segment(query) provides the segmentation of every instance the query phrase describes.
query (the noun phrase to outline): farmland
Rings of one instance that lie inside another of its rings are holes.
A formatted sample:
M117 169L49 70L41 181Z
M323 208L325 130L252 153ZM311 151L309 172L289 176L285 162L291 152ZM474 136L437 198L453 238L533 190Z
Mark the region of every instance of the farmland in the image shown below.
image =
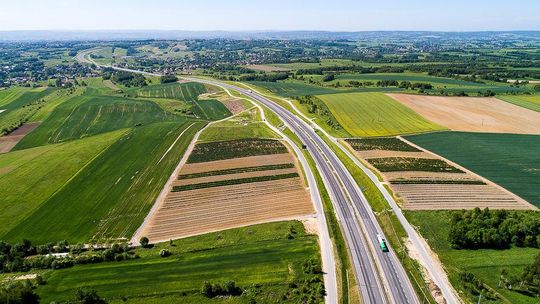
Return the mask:
M538 167L540 163L540 136L530 135L498 134L451 132L444 132L406 137L408 140L461 165L482 176L498 184L540 208L540 179Z
M41 125L37 130L24 138L16 147L16 149L22 149L52 143L56 143L72 139L76 139L114 130L124 128L134 127L136 125L145 125L154 122L179 120L179 117L163 110L155 103L148 101L122 98L121 97L88 94L72 99L60 105Z
M433 154L416 148L398 138L380 138L346 139L346 144L353 148L358 156L367 162L368 166L379 172L383 180L388 183L396 198L406 210L470 209L476 207L486 207L504 209L530 209L534 207L521 199L480 178L453 165Z
M300 176L293 157L282 143L276 140L265 140L252 139L246 140L225 141L206 143L198 143L188 159L188 163L183 165L176 180L172 182L166 196L141 232L152 240L165 240L263 222L309 215L314 212L308 193Z
M31 215L57 191L98 155L121 136L126 130L121 130L116 132L108 133L85 139L60 144L50 145L23 150L0 155L0 188L4 189L0 206L0 220L3 224L0 228L0 238L4 239L6 233L27 217ZM20 237L27 237L26 234ZM19 240L19 236L14 239Z
M111 262L89 265L79 265L69 269L49 271L44 275L47 281L46 285L38 287L37 291L44 302L72 300L76 288L83 287L95 289L100 295L113 303L121 303L123 298L128 299L128 303L176 303L180 302L201 303L216 303L217 299L208 299L199 293L204 281L220 283L231 280L244 290L243 295L228 298L226 303L247 303L252 299L259 303L298 303L303 296L313 294L321 284L322 275L306 273L301 266L310 259L319 260L317 238L306 233L302 224L296 221L263 224L233 229L174 241L173 247L168 243L159 244L150 249L136 249L139 259L117 262ZM161 258L159 253L163 248L171 251L171 257ZM287 235L292 232L293 237L289 239ZM321 295L314 295L320 300Z
M279 96L286 97L312 95L330 94L338 92L337 90L313 85L306 84L299 82L266 82L254 81L249 83L257 86L262 87Z
M237 140L202 143L198 144L193 151L188 159L188 163L194 163L205 162L250 156L276 154L287 153L287 149L281 142L270 139L257 139L247 138Z
M383 94L377 93L350 93L346 94L336 94L322 95L318 96L328 107L343 128L352 135L360 137L379 136L424 132L443 129L444 128L423 118L416 113Z
M417 112L425 118L455 131L487 132L504 133L531 134L540 134L540 113L505 102L495 98L461 97L446 97L400 94L388 94L401 103Z
M145 87L141 89L132 89L128 91L128 94L135 96L142 97L165 98L170 99L176 99L188 102L193 102L197 100L197 96L207 91L203 84L197 83L189 82L191 83L175 83L155 85Z
M133 129L125 134L78 172L61 188L48 198L32 213L3 235L6 240L18 240L25 236L37 244L64 239L74 242L78 242L108 238L129 237L140 224L187 146L195 132L201 128L203 124L186 121L182 123L157 123ZM165 153L183 130L187 130L169 153ZM64 210L60 214L57 210Z
M461 295L472 302L478 301L478 296L467 292L459 278L459 273L470 272L497 295L497 299L488 299L484 296L482 302L491 303L534 303L534 298L524 293L503 288L499 284L501 270L506 269L511 276L520 276L525 266L532 263L533 259L538 252L538 248L531 248L513 247L509 249L499 250L491 249L463 250L453 249L447 240L450 228L450 219L451 213L447 211L416 211L405 213L412 225L416 226L420 233L427 241L438 256L445 268L451 282L454 287L459 290Z
M509 95L507 96L503 96L497 97L497 98L502 100L522 107L539 112L540 112L540 95L524 96L526 95L518 96Z
M209 120L220 120L225 118L231 115L231 113L226 106L217 100L200 100L195 102L195 106L193 107L193 111L197 116L197 117Z

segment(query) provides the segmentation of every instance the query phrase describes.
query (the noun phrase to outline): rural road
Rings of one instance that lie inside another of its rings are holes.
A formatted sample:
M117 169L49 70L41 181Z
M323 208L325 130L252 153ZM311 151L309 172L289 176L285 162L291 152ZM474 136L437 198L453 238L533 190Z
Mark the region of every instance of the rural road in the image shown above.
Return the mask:
M420 303L418 298L401 264L391 247L388 252L382 252L377 239L377 235L384 235L367 201L351 175L331 149L315 132L307 123L287 110L261 95L252 91L222 82L194 78L190 78L190 80L219 86L237 91L259 102L279 116L284 122L302 141L313 158L327 188L338 217L343 229L350 252L363 303ZM154 75L150 73L127 69L112 67L119 70Z

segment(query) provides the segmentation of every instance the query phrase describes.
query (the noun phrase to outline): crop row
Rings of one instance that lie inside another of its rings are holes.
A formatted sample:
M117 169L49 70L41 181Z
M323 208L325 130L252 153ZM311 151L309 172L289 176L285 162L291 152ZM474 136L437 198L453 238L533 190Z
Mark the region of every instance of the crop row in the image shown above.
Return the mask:
M247 167L219 170L187 174L182 174L178 176L178 179L190 179L204 177L223 175L252 172L274 170L283 169L294 168L294 164L290 163L285 163L287 164L268 165Z
M241 139L237 140L203 143L197 144L190 156L187 163L197 163L236 158L251 156L276 154L287 153L287 149L280 141L269 139Z
M377 138L347 139L346 141L353 149L357 151L374 150L402 151L407 152L420 152L422 151L408 144L397 138L393 137L385 137L381 138Z
M382 172L405 171L418 171L437 172L460 173L464 173L459 169L450 165L444 161L439 159L408 158L402 157L390 157L388 158L377 158L367 160L376 168Z
M391 184L449 184L468 185L486 185L483 181L479 180L393 180L395 181L390 181Z
M298 173L289 173L287 174L273 175L256 177L227 180L218 181L203 183L187 185L178 186L174 186L170 192L176 192L199 189L215 187L234 185L248 183L261 182L275 180L285 179L299 177Z

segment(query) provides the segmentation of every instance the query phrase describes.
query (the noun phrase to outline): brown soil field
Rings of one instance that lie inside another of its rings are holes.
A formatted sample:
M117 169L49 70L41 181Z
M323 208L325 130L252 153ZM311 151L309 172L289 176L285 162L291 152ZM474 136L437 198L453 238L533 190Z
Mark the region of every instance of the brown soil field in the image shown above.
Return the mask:
M235 98L223 93L224 92L217 91L219 92L213 92L200 94L198 97L199 100L210 99L216 99L225 105L229 111L233 114L236 114L241 112L245 109L243 101L241 99Z
M315 213L308 190L305 188L302 177L284 179L214 187L176 192L169 192L148 221L141 234L146 236L153 242L158 242L259 223L304 217ZM296 168L293 168L229 174L177 180L170 186L186 185L250 177L265 176L296 172L300 174L298 165L292 154L285 154L255 156L200 163L186 164L181 168L179 175L247 167L294 163Z
M258 223L298 217L315 213L307 190L301 186L300 178L289 179L210 188L178 192L169 194L162 205L151 220L143 233L153 242L163 241L216 231Z
M0 154L9 152L24 136L39 126L39 123L29 123L25 124L10 134L5 136L0 137Z
M294 157L286 152L282 154L254 156L208 162L200 163L188 163L182 167L180 174L188 174L230 169L255 166L274 165L294 162Z
M476 207L498 209L535 209L532 205L517 196L461 167L428 151L416 152L410 152L379 150L369 150L365 151L355 151L356 155L371 169L379 174L392 190L395 196L405 209L418 210L472 209ZM440 159L457 168L464 171L464 173L432 172L426 171L405 171L379 172L368 160L388 157L409 157L431 159ZM425 181L445 181L460 182L483 181L486 185L464 184L439 184L435 183L409 184L392 184L391 181ZM347 142L343 141L351 149Z
M402 184L398 185L394 184L392 188L405 203L403 207L410 210L440 210L471 209L474 207L498 209L535 209L532 205L517 197L513 196L493 185L466 185L444 184Z
M469 97L448 97L402 94L386 94L412 109L427 119L455 131L485 132L502 133L527 134L540 134L540 113L530 110L493 98Z
M289 69L272 66L266 65L259 65L256 64L252 65L246 65L245 67L249 69L257 71L270 72L284 72L289 71Z
M261 171L250 172L231 174L210 176L197 178L185 179L178 180L173 182L173 186L177 186L193 184L205 183L218 181L239 179L243 178L247 178L263 176L284 174L293 173L297 172L296 168L287 168L289 169L284 169Z

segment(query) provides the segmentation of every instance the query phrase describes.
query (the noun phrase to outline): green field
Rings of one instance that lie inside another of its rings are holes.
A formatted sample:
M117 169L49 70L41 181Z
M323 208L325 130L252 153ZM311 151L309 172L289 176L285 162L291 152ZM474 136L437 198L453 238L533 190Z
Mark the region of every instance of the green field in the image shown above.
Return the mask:
M64 143L33 148L0 155L0 188L3 189L0 204L0 227L0 240L4 237L5 233L13 228L26 217L30 215L38 208L51 196L65 185L75 175L96 157L100 153L120 137L127 130L120 130L85 139ZM16 241L21 240L16 237Z
M300 303L306 292L315 290L321 284L322 275L305 273L301 265L306 261L312 259L319 260L317 237L305 234L302 223L294 221L264 224L228 230L174 241L174 247L168 243L160 244L150 249L136 249L139 259L88 265L78 265L72 268L46 272L44 276L48 284L37 287L37 293L41 296L43 304L52 301L62 302L73 299L77 288L82 287L95 289L100 296L113 303L248 303L252 299L257 303ZM241 296L209 299L201 295L199 291L204 281L219 283L232 280L245 291ZM166 248L173 254L165 259L159 256L159 251ZM291 229L295 231L294 238L288 240L287 236ZM319 295L317 303L322 300Z
M352 80L365 81L372 81L374 82L382 80L389 80L404 81L417 82L430 83L440 85L452 86L467 87L479 87L477 88L487 87L488 85L481 83L469 82L461 80L455 79L430 76L426 74L412 73L375 73L371 74L346 74L336 75L336 81L348 81Z
M426 238L430 246L437 254L444 266L449 276L451 282L469 302L478 302L478 297L465 293L459 283L458 276L460 272L471 272L487 286L498 293L500 299L496 300L489 300L484 297L481 303L510 303L521 304L536 303L534 298L518 292L499 287L499 275L503 269L508 270L509 274L515 276L520 276L525 266L532 263L534 256L539 253L537 248L522 248L514 247L510 249L502 250L485 249L473 250L462 250L452 249L448 241L448 237L451 211L416 211L405 213L412 225L416 226L423 237Z
M210 120L220 120L232 115L225 105L217 100L200 100L195 102L195 106L192 109L199 119L200 118Z
M105 238L130 237L143 220L166 181L174 169L195 133L202 128L204 123L186 120L182 122L155 123L147 126L138 127L125 134L79 172L67 183L50 197L35 211L3 235L3 240L16 241L26 237L36 244L66 239L71 242L84 242L93 238L97 240ZM168 153L167 150L186 128L188 130ZM42 173L46 175L55 168L51 167Z
M455 132L441 132L436 133L412 136L406 138L411 141L452 161L457 163L513 192L536 206L540 208L540 136L533 135L496 134Z
M0 109L4 109L3 106L10 103L21 96L23 93L29 90L28 88L18 87L14 87L12 88L4 89L0 90Z
M247 138L235 140L198 143L193 150L188 159L188 163L197 163L228 159L251 156L264 155L279 154L288 152L287 148L280 141L272 139L263 139Z
M188 101L192 102L197 100L197 96L207 91L203 84L192 82L187 83L173 83L156 85L148 86L143 88L137 89L129 89L128 94L135 96L144 97L163 98L174 99L178 99L184 101Z
M313 85L306 84L298 82L269 82L253 81L248 83L257 86L262 87L268 90L272 93L284 97L300 96L309 95L313 95L330 94L335 93L340 91L330 88L326 88Z
M528 109L540 112L540 95L525 95L519 96L510 95L506 96L501 96L496 98Z
M56 143L72 139L76 139L114 130L123 128L132 127L136 125L145 125L153 122L177 120L182 118L171 113L165 111L155 103L148 101L123 98L124 97L93 95L95 94L85 94L60 105L36 130L24 138L14 149L22 149L52 143Z
M243 113L224 121L213 124L206 128L200 136L199 141L207 142L211 141L232 140L250 138L276 138L278 137L265 123L260 120L257 109L253 109L248 112Z
M443 127L437 125L425 119L418 114L389 97L381 93L350 93L346 94L337 94L321 95L317 98L323 100L342 127L353 136L358 137L383 136L403 134L417 133L443 129Z

